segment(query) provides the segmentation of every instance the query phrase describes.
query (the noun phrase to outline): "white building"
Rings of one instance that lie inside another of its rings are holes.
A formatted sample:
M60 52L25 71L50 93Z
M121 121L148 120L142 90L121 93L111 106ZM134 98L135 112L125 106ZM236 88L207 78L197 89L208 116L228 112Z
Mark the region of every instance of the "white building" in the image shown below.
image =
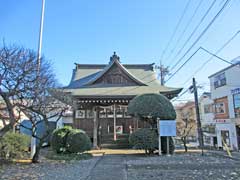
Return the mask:
M240 133L240 62L238 62L210 76L209 75L211 90L211 95L214 102L214 107L215 113L214 120L216 124L216 128L217 140L218 147L222 148L224 147L224 143L228 145L230 149L235 150L239 149L240 145L240 137L239 139Z
M204 139L204 145L213 147L217 146L217 139L215 130L215 126L216 124L214 118L214 102L211 98L211 93L207 92L204 92L199 99L200 115L201 123L203 131Z

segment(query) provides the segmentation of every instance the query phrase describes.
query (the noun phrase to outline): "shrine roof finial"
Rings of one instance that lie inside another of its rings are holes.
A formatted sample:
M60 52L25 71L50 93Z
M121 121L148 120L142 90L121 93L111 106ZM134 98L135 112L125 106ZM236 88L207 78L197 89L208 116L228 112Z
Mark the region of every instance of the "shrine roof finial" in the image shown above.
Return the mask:
M115 60L118 60L119 62L120 58L116 53L114 50L112 57L111 55L110 59L110 63L111 62Z

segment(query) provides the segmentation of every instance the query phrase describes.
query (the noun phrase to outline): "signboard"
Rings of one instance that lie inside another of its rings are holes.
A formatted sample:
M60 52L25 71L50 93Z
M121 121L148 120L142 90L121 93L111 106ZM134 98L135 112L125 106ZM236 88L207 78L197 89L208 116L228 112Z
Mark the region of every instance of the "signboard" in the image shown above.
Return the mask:
M160 136L176 136L176 120L160 120L159 123L160 132Z
M240 88L236 88L231 90L231 94L239 94L240 92Z
M116 126L116 134L123 134L123 126Z

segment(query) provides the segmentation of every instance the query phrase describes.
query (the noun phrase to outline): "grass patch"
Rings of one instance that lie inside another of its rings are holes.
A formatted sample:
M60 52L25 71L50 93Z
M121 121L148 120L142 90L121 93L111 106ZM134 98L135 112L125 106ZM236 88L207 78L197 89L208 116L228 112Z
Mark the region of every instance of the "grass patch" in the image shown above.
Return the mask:
M84 160L92 158L92 154L88 153L70 153L72 154L66 153L60 153L58 154L51 151L52 152L49 152L46 156L47 159L54 160L59 160L59 161L63 160L67 161L76 160Z

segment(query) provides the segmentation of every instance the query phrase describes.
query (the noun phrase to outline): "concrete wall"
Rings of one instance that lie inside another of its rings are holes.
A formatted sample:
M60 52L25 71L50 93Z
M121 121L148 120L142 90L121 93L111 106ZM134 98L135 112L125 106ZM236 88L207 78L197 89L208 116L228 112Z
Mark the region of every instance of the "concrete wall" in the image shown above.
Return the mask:
M237 89L235 88L240 88L240 65L238 64L239 65L232 66L221 71L222 72L217 73L210 77L210 86L212 98L216 104L218 101L223 101L226 107L224 108L227 110L227 114L223 115L219 114L215 116L216 125L216 129L218 145L220 147L222 147L222 142L221 131L225 131L223 130L229 131L230 144L230 148L234 150L238 148L238 144L236 128L237 124L239 127L240 123L240 122L239 118L235 118L234 106L232 90ZM214 84L214 77L224 72L225 73L226 81L226 85L219 87L215 89Z
M228 100L229 118L235 118L234 110L233 97L231 93L231 90L235 89L240 87L240 66L238 65L228 69L225 71L226 81L226 85L215 89L214 86L214 76L210 78L210 86L212 97L212 99L216 99L221 98L226 96ZM216 75L218 75L217 73Z

